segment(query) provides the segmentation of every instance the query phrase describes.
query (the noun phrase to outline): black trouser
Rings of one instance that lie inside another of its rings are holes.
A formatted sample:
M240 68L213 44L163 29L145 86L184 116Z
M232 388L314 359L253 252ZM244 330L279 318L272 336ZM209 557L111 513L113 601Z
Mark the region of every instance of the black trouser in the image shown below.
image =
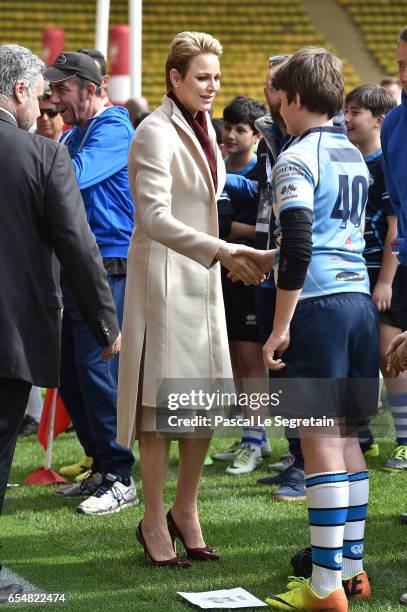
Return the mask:
M257 321L259 325L260 339L261 343L265 344L272 331L275 307L276 299L276 288L272 287L255 287L255 300ZM288 441L290 453L295 457L295 466L303 470L304 466L298 429L295 430L286 428L285 435ZM274 375L278 378L279 372Z
M25 381L17 379L0 378L0 515L2 510L6 489L14 452L18 433L23 419L32 385Z

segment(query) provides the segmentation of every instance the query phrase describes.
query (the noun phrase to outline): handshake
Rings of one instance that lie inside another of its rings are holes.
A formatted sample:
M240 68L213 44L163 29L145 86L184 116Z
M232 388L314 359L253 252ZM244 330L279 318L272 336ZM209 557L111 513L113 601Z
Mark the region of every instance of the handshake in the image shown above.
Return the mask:
M241 281L246 285L258 285L266 279L266 274L272 269L274 258L275 250L257 250L247 246L230 243L225 242L219 249L216 255L216 259L226 268L229 270L228 278L234 282Z

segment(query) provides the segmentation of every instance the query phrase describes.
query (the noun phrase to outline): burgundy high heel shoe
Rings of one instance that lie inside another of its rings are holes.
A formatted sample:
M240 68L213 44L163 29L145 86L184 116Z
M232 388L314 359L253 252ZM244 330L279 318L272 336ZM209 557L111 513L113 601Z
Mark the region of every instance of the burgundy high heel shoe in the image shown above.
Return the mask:
M186 551L187 556L190 560L199 561L205 561L210 560L215 561L220 559L220 557L215 550L209 547L193 548L188 548L185 543L184 538L176 524L171 513L170 509L167 514L167 519L168 529L172 539L175 551L175 539L179 538L183 545Z
M144 549L145 559L149 559L154 566L178 568L190 568L192 564L188 561L177 556L170 559L159 561L153 558L148 550L144 537L142 533L142 522L141 520L136 530L136 537L137 539Z

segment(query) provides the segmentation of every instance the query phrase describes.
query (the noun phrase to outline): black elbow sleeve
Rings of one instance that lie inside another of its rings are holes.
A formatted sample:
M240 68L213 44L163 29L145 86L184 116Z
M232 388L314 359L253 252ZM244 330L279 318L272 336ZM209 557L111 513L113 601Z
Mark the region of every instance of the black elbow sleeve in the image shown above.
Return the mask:
M281 232L281 240L277 287L286 290L295 290L302 289L312 255L312 230L313 216L311 211L306 209L289 209L281 214L280 218Z

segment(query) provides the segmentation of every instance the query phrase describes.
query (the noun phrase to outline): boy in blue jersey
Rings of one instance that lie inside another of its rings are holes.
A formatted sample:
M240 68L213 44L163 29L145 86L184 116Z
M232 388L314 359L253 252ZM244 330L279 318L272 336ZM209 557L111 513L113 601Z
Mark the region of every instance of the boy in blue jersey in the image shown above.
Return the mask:
M363 257L364 241L361 234L369 181L368 171L361 154L347 139L343 128L333 127L332 118L341 109L343 100L343 76L340 61L325 49L305 48L297 51L278 71L272 81L281 99L281 114L290 133L299 140L280 155L273 172L274 205L278 228L278 246L275 252L263 252L264 268L274 260L277 283L276 309L272 333L263 349L265 364L284 378L297 379L298 388L308 379L326 379L337 385L334 412L341 426L347 423L350 395L342 396L341 390L348 379L377 379L379 364L379 324L377 311L370 298L368 275ZM288 592L266 599L274 609L347 612L348 604L342 580L349 593L359 598L370 597L370 586L363 568L363 543L368 494L368 472L357 438L341 435L339 429L325 430L305 427L305 422L300 428L302 449L305 461L306 491L310 527L313 566L311 579L290 583ZM352 418L356 418L362 398L354 387ZM349 588L355 584L359 587L353 591ZM299 394L297 401L306 401Z
M387 192L383 169L380 136L380 130L385 116L396 104L392 95L378 85L368 84L359 87L349 93L345 99L346 111L345 115L349 138L360 150L369 169L370 175L369 195L366 210L366 220L364 236L366 244L364 253L368 270L373 301L381 314L381 369L388 392L388 398L395 424L397 443L395 450L384 466L385 471L399 472L407 468L407 441L406 420L407 411L406 374L402 373L394 379L386 370L387 362L386 353L392 340L402 331L403 325L400 315L400 294L402 290L400 272L397 259L391 250L391 243L395 240L397 233L397 217Z

